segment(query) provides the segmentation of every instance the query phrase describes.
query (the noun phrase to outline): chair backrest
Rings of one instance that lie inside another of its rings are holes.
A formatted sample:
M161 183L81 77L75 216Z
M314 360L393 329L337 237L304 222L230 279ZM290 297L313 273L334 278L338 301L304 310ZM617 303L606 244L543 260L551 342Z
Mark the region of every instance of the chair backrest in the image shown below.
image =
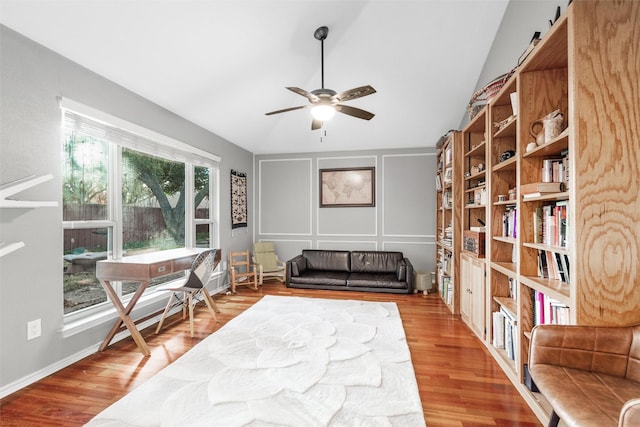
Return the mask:
M191 288L202 288L209 282L219 262L220 258L218 249L211 249L202 252L195 258L192 264L187 281L184 286Z
M254 245L254 254L256 261L256 263L262 265L263 271L274 271L278 269L277 257L275 251L273 242L255 242Z
M250 254L249 249L245 251L229 251L229 267L234 269L235 273L246 273L250 271Z

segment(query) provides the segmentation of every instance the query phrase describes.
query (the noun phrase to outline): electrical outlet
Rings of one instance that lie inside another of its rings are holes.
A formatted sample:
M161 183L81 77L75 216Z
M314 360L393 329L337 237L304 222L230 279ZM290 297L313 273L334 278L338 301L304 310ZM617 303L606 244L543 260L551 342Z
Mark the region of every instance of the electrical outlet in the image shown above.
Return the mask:
M27 340L31 340L37 338L41 336L41 319L37 319L27 323Z

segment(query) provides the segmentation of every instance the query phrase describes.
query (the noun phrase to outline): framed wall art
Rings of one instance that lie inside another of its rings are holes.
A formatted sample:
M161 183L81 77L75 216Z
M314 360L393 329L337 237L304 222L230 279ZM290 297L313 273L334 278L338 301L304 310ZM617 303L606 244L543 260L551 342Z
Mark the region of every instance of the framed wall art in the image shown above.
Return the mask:
M247 178L246 173L239 172L231 169L231 211L232 229L247 227Z
M319 169L319 183L320 207L375 207L375 167L358 167L355 168Z

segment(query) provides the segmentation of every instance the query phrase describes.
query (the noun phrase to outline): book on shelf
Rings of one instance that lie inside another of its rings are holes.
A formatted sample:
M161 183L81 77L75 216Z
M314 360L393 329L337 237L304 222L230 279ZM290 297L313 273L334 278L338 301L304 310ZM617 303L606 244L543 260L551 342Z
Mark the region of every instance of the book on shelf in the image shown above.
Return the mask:
M509 280L509 297L515 301L517 301L518 289L518 282L515 278L509 277L508 282Z
M501 306L500 312L504 318L504 344L507 355L510 360L515 360L515 348L517 348L517 322L514 316L507 310Z
M562 182L538 182L534 183L524 184L520 186L520 192L525 196L536 193L554 193L563 191L563 186Z
M543 243L543 216L542 207L537 207L532 211L533 219L533 243Z
M493 347L500 349L505 349L505 318L501 311L497 311L492 313L493 321Z
M564 185L564 191L568 191L570 183L569 168L569 151L568 149L564 149L561 153L562 159L562 168L563 174L562 181Z
M570 271L569 256L566 254L550 251L542 250L538 250L538 258L537 271L538 277L543 278L558 280L568 284L570 283Z
M517 238L517 209L514 205L506 208L502 216L503 225L502 228L502 237L508 237Z

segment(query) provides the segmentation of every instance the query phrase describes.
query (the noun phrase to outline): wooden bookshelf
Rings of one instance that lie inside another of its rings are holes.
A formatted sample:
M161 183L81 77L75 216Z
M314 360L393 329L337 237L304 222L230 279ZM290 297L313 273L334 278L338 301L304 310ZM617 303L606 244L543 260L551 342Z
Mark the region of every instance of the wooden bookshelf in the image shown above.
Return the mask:
M436 154L437 169L436 185L436 270L435 268L437 292L452 313L458 314L460 305L459 300L459 259L461 232L460 224L461 182L458 177L461 163L461 157L458 153L460 146L460 133L452 131Z
M532 299L534 290L570 308L569 323L584 325L624 325L640 323L640 256L640 179L638 139L640 104L629 94L640 93L640 72L637 62L628 62L625 55L635 49L635 41L627 35L640 33L640 2L573 1L506 84L462 131L462 195L461 207L463 231L477 225L478 218L486 223L485 337L478 335L544 425L548 423L551 407L540 393L533 393L524 385L524 367L527 363L535 308ZM560 173L567 171L568 184L563 192L524 198L519 190L522 185L543 181L542 166L565 157ZM512 361L505 351L493 347L493 312L506 309L516 317L517 347ZM560 207L550 211L560 214L567 208L566 223L555 218L560 234L565 232L566 244L543 244L535 237L534 214L545 206ZM564 128L559 135L527 152L527 146L532 140L530 125L558 108L564 115ZM557 260L568 260L569 280L541 277L540 257L548 254ZM479 184L487 190L487 203L480 205L469 202ZM516 116L511 104L511 93L517 93L518 111ZM503 228L510 214L515 222L514 230ZM517 154L505 161L501 155L510 149ZM464 317L475 332L479 328ZM509 190L515 194L515 199L508 199ZM482 162L484 170L473 169Z

